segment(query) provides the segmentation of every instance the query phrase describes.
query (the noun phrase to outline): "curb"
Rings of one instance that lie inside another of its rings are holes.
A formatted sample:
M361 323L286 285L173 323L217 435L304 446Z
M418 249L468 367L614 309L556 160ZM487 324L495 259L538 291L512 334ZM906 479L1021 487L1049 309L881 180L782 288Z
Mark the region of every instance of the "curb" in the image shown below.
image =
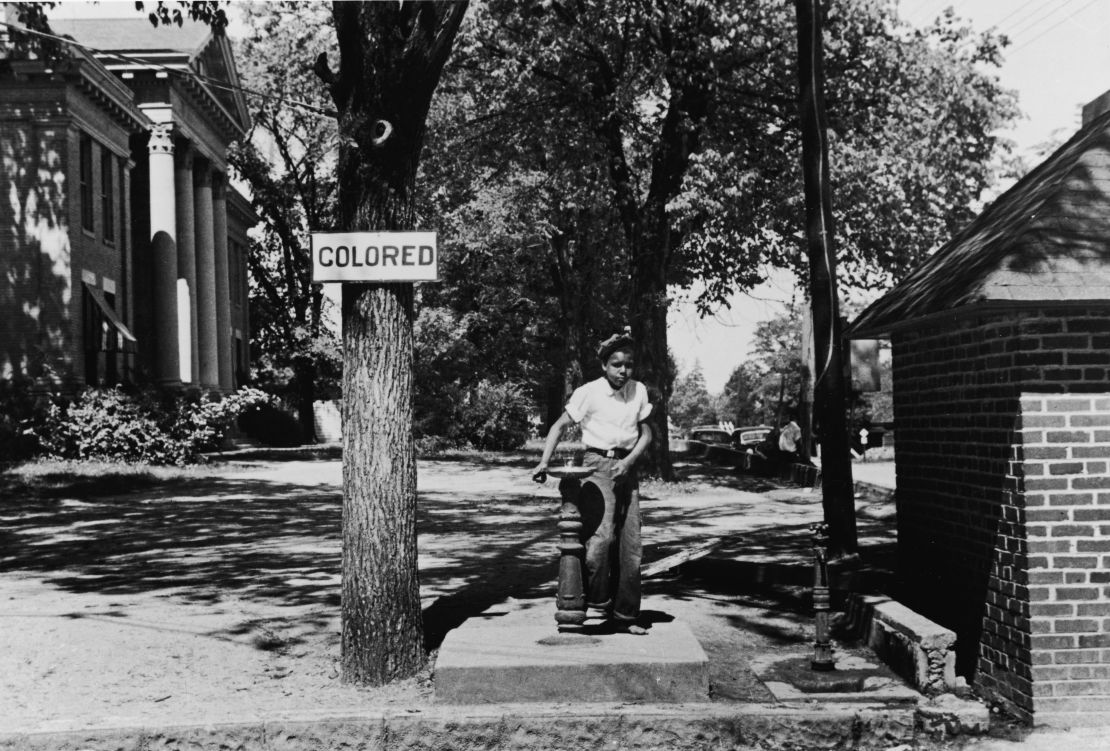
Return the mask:
M317 751L321 749L357 749L361 751L416 751L422 749L614 749L665 749L675 751L748 748L795 750L842 749L879 750L914 740L914 707L891 707L880 704L826 704L813 702L800 706L756 704L562 704L432 707L416 710L270 718L240 723L159 727L126 727L23 734L0 733L0 751L130 751L228 749L239 751Z

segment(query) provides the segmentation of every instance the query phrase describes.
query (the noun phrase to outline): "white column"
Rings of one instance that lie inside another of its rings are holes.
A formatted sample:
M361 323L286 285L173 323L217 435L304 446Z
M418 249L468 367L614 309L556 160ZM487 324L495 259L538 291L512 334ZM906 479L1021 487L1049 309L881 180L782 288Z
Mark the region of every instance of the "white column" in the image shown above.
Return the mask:
M174 189L174 164L172 134L172 123L162 123L153 126L148 146L149 173L150 249L153 269L154 365L154 377L160 383L166 385L180 385L180 376L177 279L178 275Z
M221 388L229 390L234 386L233 373L228 256L228 231L227 227L226 176L217 173L213 179L213 226L214 242L217 330L218 363L219 383Z
M194 165L194 202L196 238L197 307L198 325L199 381L204 387L215 388L219 386L219 366L217 321L215 252L213 219L212 172L208 163Z
M199 375L199 365L197 333L195 238L194 222L193 152L186 141L178 141L175 153L175 192L177 223L178 279L178 289L183 298L179 300L179 329L183 332L180 344L181 380L196 383Z

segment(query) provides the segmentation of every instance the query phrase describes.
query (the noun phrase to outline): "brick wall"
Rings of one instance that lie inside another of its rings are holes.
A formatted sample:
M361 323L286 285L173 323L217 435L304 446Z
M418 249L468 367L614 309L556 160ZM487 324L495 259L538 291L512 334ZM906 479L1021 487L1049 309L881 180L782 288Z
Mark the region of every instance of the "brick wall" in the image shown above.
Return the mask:
M1021 398L1025 514L1028 555L1028 585L1032 657L1033 701L1035 712L1081 711L1086 708L1105 712L1110 706L1110 597L1110 401L1110 393L1054 395L1027 393Z
M897 450L900 599L958 633L958 670L1029 718L1057 690L1096 696L1105 691L1094 675L1103 673L1102 661L1075 662L1076 670L1056 664L1054 650L1065 650L1064 660L1078 659L1073 651L1100 640L1110 625L1093 614L1110 600L1080 565L1110 563L1079 549L1099 544L1100 525L1092 519L1076 519L1068 504L1087 505L1078 516L1092 514L1098 491L1084 485L1106 482L1110 508L1110 480L1106 480L1106 457L1096 442L1100 407L1110 406L1110 383L1110 310L1087 307L978 314L893 336L895 417L898 434ZM1110 648L1100 655L1110 675ZM1101 430L1110 445L1110 424Z
M3 261L6 280L0 290L0 377L45 380L52 374L64 375L70 371L72 334L69 318L73 292L68 229L68 155L66 123L62 116L62 94L60 90L19 91L8 89L0 100L0 193L7 207L0 214L0 257Z
M76 88L58 80L39 79L32 81L3 79L0 109L0 195L17 197L11 211L0 213L0 254L14 282L0 287L0 318L7 324L0 331L0 378L23 376L58 385L77 385L83 380L82 304L82 277L92 275L101 287L105 278L115 282L117 300L128 294L120 250L121 243L129 241L128 229L120 218L122 197L119 160L129 156L127 135L123 128ZM94 229L86 233L81 226L78 168L81 134L87 133L93 140ZM115 172L115 238L106 240L100 203L101 152L112 152Z

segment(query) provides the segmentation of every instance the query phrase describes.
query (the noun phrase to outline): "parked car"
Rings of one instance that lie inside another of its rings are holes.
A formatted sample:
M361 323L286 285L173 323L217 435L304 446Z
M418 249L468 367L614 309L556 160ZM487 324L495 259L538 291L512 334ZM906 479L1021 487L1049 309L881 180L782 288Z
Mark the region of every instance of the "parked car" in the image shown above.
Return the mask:
M730 438L730 443L736 447L742 449L746 449L757 445L764 441L767 436L772 432L773 427L765 425L755 425L753 426L744 426L736 428L732 431Z
M732 434L728 431L715 425L702 425L691 428L687 434L687 440L698 441L709 444L718 444L727 445L732 442Z

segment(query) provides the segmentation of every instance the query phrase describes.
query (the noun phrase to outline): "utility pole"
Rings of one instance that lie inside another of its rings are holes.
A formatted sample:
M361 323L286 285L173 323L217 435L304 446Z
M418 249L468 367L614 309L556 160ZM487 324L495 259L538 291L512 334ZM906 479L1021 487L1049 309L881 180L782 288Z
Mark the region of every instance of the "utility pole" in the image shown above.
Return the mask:
M830 559L854 555L858 548L854 503L854 493L847 431L846 398L842 346L842 333L836 287L836 264L830 192L824 86L822 34L822 10L820 0L795 0L798 28L798 62L800 115L810 294L813 319L815 361L814 383L815 399L814 410L821 446L822 504L830 538Z

